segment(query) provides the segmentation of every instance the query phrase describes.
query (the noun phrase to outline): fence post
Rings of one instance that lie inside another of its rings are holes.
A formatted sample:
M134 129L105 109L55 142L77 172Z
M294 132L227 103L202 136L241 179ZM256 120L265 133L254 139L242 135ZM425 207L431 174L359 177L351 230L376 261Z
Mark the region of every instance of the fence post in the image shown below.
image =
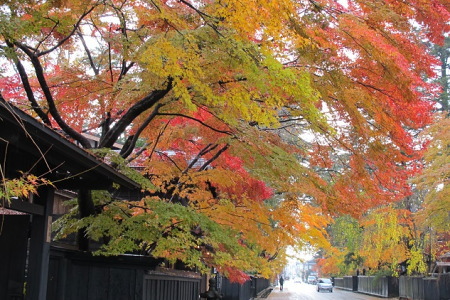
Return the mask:
M358 285L359 279L358 281L358 276L352 276L352 291L358 291Z

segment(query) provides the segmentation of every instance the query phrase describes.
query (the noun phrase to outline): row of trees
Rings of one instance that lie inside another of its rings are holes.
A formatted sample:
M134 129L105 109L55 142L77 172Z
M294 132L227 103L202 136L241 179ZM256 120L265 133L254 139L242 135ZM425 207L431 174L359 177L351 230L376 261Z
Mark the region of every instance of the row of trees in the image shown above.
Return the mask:
M439 95L438 85L423 79L436 77L433 67L439 63L423 45L423 41L442 45L448 25L450 7L446 0L412 1L308 1L279 0L275 1L100 0L52 1L21 0L0 3L0 54L4 63L0 80L1 97L18 106L141 183L147 197L135 202L117 202L112 195L97 192L88 197L79 197L72 213L59 220L56 226L60 238L77 231L83 237L104 241L101 254L143 253L203 270L214 267L237 281L244 281L249 271L266 277L279 271L284 263L288 244L300 248L311 245L331 249L325 229L333 216L348 215L356 218L374 207L395 202L410 194L408 179L420 169L424 144L415 138L416 132L432 122L432 100ZM93 146L87 134L98 136L99 142Z
M371 209L360 218L356 219L349 216L339 216L329 228L329 233L332 246L327 249L323 249L323 257L318 261L322 272L327 274L342 275L354 274L356 270L364 268L372 273L393 275L406 274L425 274L433 271L435 260L450 250L450 237L448 233L450 229L450 208L449 185L450 175L449 96L449 78L447 74L450 66L450 38L446 37L444 45L432 45L431 50L439 59L439 82L442 87L442 92L436 100L436 111L435 118L432 124L419 133L418 138L429 143L423 158L423 168L421 172L411 178L412 194L394 205L383 206Z

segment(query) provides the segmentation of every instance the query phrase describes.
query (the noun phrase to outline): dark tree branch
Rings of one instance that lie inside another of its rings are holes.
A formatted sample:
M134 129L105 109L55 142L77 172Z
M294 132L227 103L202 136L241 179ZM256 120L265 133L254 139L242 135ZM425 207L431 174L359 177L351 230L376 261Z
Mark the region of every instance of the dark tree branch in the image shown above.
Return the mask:
M50 48L45 51L39 52L36 53L36 56L39 57L47 54L53 51L58 48L62 45L75 34L78 29L81 22L81 21L95 9L97 5L94 5L88 10L82 14L74 26L74 27L70 33L65 37L59 41L56 45Z
M84 38L80 30L78 30L77 33L80 38L81 41L86 53L88 57L88 59L92 69L93 69L95 75L97 75L99 74L99 70L96 66L93 60L90 49L88 48Z
M50 20L55 23L54 24L51 30L49 30L49 31L45 37L39 41L38 42L36 47L35 48L36 53L37 51L42 44L48 39L50 38L53 32L58 25L59 23L56 19L56 21L50 18L45 18Z
M217 144L213 145L214 144L208 144L203 148L191 162L182 173L185 174L189 171L188 170L192 168L202 156L213 150L218 146Z
M144 146L131 157L130 157L126 160L128 164L129 163L130 163L142 154L151 144L152 143L146 143Z
M155 142L150 153L148 160L151 160L154 152L155 152L156 147L164 132L168 126L170 122L170 121L166 123L163 128L161 128L160 132L159 132Z
M298 124L288 124L280 127L274 128L260 128L260 130L265 131L276 131L280 130L294 127L302 126L304 125Z
M28 76L25 69L20 61L16 55L14 58L14 60L17 68L24 88L28 99L31 103L32 108L46 125L51 126L51 124L50 120L48 116L42 109L39 105L35 98L34 94L29 81ZM14 49L14 45L10 42L6 41L9 48Z
M112 83L114 79L112 67L112 61L111 46L111 42L108 41L108 62L110 75L110 79L111 83ZM111 29L112 28L108 29L111 30Z
M62 118L55 104L52 94L45 78L44 71L38 57L22 44L16 41L15 45L24 52L30 59L35 71L38 81L43 92L48 105L50 113L62 130L77 141L86 149L91 148L91 145L87 139L83 135L76 131L67 124Z
M215 160L224 152L231 146L228 144L226 144L211 158L203 164L199 170L200 171L201 171L205 170L207 166L208 166Z
M118 81L122 80L122 79L135 64L135 62L131 62L127 65L125 61L124 61L122 65L122 68L119 76Z
M113 6L114 11L115 10L117 15L120 20L121 26L121 32L123 36L126 40L128 40L127 29L127 25L126 18L124 14L121 9L122 7L116 8L118 7ZM120 81L134 64L134 62L131 62L128 66L125 59L122 59L121 67L121 71L119 75L118 81ZM124 45L124 53L126 50L127 52L129 47L125 44ZM125 0L124 3L122 4L125 4Z
M212 17L203 12L196 8L190 3L186 1L182 0L179 0L179 1L187 6L193 10L199 15L203 18L208 18L212 18ZM207 21L205 19L203 20Z
M128 143L126 143L120 152L120 155L124 158L128 157L132 152L140 135L143 131L155 117L158 113L158 110L165 104L159 103L152 112L146 119L139 127L134 135L130 136L130 139Z
M233 134L231 131L223 130L216 129L200 120L197 119L187 115L176 113L160 113L157 115L166 116L178 116L193 120L210 129L214 131L219 133L223 133L228 135L232 135Z
M169 78L166 88L159 90L155 90L150 93L145 97L133 105L102 138L99 145L100 148L110 148L118 138L123 131L132 123L134 119L151 107L166 96L172 88L173 79Z
M280 120L279 121L280 123L293 122L301 121L305 121L304 117L298 117L296 118L291 118Z
M209 27L211 27L219 36L223 36L220 32L218 27L217 24L220 20L221 19L210 16L207 14L196 8L195 7L195 6L188 2L184 0L179 0L179 1L187 6L191 9L195 11ZM209 19L216 23L216 24L213 24L206 19Z
M239 77L239 78L227 80L220 80L216 83L220 85L225 85L231 83L235 83L249 80L245 77Z
M175 167L180 171L183 172L176 162L167 154L161 151L156 151L157 153L158 154L165 157L171 162L172 162Z

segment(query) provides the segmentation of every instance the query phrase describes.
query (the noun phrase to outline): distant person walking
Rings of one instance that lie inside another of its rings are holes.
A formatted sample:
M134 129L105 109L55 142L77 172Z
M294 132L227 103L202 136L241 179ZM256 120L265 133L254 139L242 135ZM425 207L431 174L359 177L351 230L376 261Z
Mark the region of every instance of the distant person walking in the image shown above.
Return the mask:
M283 288L284 280L283 276L280 276L279 281L280 285L280 289L282 292Z

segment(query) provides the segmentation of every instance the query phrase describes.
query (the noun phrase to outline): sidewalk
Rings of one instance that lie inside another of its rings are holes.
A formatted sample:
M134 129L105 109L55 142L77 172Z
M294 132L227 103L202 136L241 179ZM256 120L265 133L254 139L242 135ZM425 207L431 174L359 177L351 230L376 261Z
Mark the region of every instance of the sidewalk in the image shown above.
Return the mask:
M285 291L281 292L279 288L279 286L274 286L267 298L262 297L260 298L255 298L252 300L260 300L277 299L281 299L286 300L286 296L287 297L294 295L292 294L288 291Z
M294 294L289 292L290 291L286 290L280 291L279 286L276 286L272 291L268 297L264 299L276 299L281 300L281 299L285 300L291 296L294 296ZM262 298L260 299L262 300Z

